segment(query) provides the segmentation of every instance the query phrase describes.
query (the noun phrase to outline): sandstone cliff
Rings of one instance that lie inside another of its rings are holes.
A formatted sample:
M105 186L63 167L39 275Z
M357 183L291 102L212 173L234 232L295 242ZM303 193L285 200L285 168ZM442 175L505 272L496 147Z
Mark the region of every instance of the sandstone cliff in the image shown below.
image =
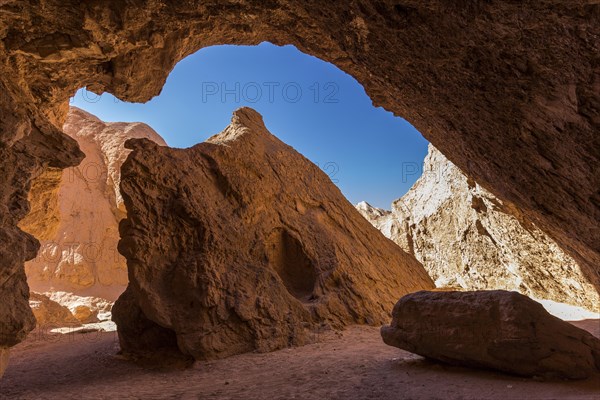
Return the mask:
M497 289L514 290L532 297L566 303L600 312L600 298L597 291L582 273L576 261L559 248L557 244L532 223L510 203L502 201L470 179L431 145L424 163L423 174L409 191L404 196L393 203L391 212L372 207L366 203L359 203L356 207L372 224L422 263L438 287L453 287L472 290L481 289Z
M26 263L25 268L29 286L33 291L44 292L55 301L69 308L81 322L90 322L94 315L106 308L106 300L113 301L124 291L127 284L127 272L125 259L117 251L119 221L126 215L119 190L120 176L120 167L129 153L123 145L128 138L147 138L165 146L161 137L147 125L140 123L105 123L85 111L72 107L69 111L64 128L65 133L75 139L86 156L80 166L62 171L58 169L48 169L33 181L29 197L30 203L30 212L19 225L41 241L41 247L36 258ZM39 324L47 320L42 314L48 307L38 308L36 314ZM39 300L44 295L36 295Z
M130 281L127 291L115 304L113 312L123 350L129 353L153 353L169 348L198 359L216 358L254 350L267 351L310 342L314 330L320 327L340 328L348 324L381 324L387 320L393 305L402 294L434 286L422 266L363 219L327 176L315 165L267 131L259 113L244 107L235 112L231 123L224 131L189 149L163 148L148 140L129 140L125 146L134 150L123 165L121 189L127 210L127 218L121 222L119 250L127 258Z

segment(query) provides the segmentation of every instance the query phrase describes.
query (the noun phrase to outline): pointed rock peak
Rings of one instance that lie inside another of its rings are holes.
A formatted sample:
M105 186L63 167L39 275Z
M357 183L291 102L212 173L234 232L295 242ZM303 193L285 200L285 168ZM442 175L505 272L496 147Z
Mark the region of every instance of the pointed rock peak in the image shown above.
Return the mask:
M233 112L232 121L231 119L232 124L236 124L250 127L252 125L258 125L266 130L264 123L262 115L255 110L249 107L241 107Z
M113 309L124 353L151 353L162 346L199 359L217 358L254 350L265 351L309 343L313 328L325 323L332 327L366 323L377 325L388 319L388 309L403 294L434 286L421 265L373 228L358 213L321 169L266 130L259 113L243 107L234 113L231 124L221 133L202 143L186 149L159 147L131 153L122 168L121 188L127 208L127 222L122 224L120 250L131 263L131 285ZM139 335L155 335L153 329L159 325L168 341L139 344ZM214 313L215 308L228 311Z
M373 208L369 203L365 201L360 201L362 202L357 203L355 207L359 209L366 210L372 209Z
M371 205L365 201L361 201L354 206L363 216L367 217L378 217L386 215L391 213L390 211L375 207Z
M234 111L230 124L221 132L207 139L206 142L217 144L223 144L239 138L246 134L251 132L255 135L259 134L269 136L273 136L267 129L264 123L262 115L252 108L246 107L242 107Z

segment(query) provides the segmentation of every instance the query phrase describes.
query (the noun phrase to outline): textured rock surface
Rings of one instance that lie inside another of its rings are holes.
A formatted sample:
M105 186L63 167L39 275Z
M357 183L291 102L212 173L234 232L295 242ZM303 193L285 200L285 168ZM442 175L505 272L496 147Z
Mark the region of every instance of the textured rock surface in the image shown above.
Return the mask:
M347 3L271 1L178 2L164 1L132 1L78 2L70 0L43 0L37 3L14 0L0 5L0 173L5 178L0 185L0 290L1 347L19 342L34 323L28 305L23 262L36 257L36 241L15 227L27 212L27 194L31 179L49 167L64 168L77 164L82 158L75 142L60 132L68 107L68 98L83 85L99 93L107 90L123 100L146 101L158 93L175 62L203 47L218 44L256 44L265 40L278 44L293 44L303 51L333 63L359 80L375 104L406 118L458 166L500 198L513 202L523 213L577 259L586 274L600 287L599 271L600 159L600 122L599 5L586 0L521 2L381 1L354 1Z
M32 145L32 150L37 149L46 154L35 156L22 148L30 145L24 139L10 148L0 146L0 174L3 178L0 188L0 295L2 301L0 305L0 347L12 346L24 339L28 332L35 328L35 319L28 303L29 291L23 266L24 262L35 257L39 244L32 236L24 232L17 227L17 222L25 216L28 210L27 199L27 191L31 178L41 173L46 166L57 167L64 167L76 162L81 156L75 143L66 141L70 146L70 151L64 153L64 159L48 163L42 160L51 154L52 150L39 144ZM4 117L0 117L0 124L4 121Z
M63 128L68 135L75 139L86 156L79 166L62 171L54 169L48 170L33 181L30 196L31 212L20 222L20 227L41 241L41 248L36 258L24 264L30 289L39 292L68 292L82 296L92 296L114 301L124 291L127 284L127 272L125 258L116 252L119 238L118 223L126 215L119 189L120 177L120 167L129 153L123 145L128 138L147 138L163 145L167 143L150 127L141 123L105 123L85 111L71 107ZM70 301L61 301L64 306ZM95 310L88 310L91 315Z
M600 340L583 330L548 314L540 304L516 292L499 291L451 292L432 292L422 291L404 296L394 307L391 325L382 327L381 333L385 343L429 358L453 364L479 368L489 368L525 376L540 376L579 379L586 378L600 371Z
M1 379L5 370L8 365L9 351L9 350L5 348L0 348L0 377Z
M388 237L417 258L424 266L438 287L452 287L472 290L489 289L514 290L532 297L576 305L600 312L600 297L594 285L588 281L575 260L559 248L557 244L532 223L510 203L502 201L470 179L431 145L423 169L423 174L414 185L404 196L393 203L391 212L372 207L364 202L356 206L361 213Z
M80 321L74 316L68 308L52 300L47 296L39 293L31 292L29 302L35 317L38 326L46 328L52 327L53 328L57 327L76 326L80 325Z
M89 296L79 296L71 293L58 291L59 292L49 292L45 293L51 300L63 306L67 307L73 316L80 322L84 324L110 320L113 302L104 298L100 298Z
M423 267L364 220L320 169L267 131L259 114L252 109L242 108L234 113L231 124L221 133L189 149L173 149L159 146L147 140L130 140L125 146L134 150L123 166L121 188L129 216L121 222L119 250L127 258L130 282L127 292L114 305L113 316L118 326L122 347L127 352L154 351L155 347L176 344L181 352L197 359L215 358L254 350L265 351L311 342L311 330L322 324L336 329L350 323L379 324L384 322L398 295L433 286ZM150 338L155 338L146 343L139 338Z

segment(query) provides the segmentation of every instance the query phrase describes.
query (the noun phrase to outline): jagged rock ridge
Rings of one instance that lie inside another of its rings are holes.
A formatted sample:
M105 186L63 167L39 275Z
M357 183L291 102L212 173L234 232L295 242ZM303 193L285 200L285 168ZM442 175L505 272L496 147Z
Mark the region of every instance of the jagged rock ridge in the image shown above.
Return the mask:
M575 260L559 248L557 244L532 223L512 204L502 201L468 177L431 145L424 163L423 174L405 195L393 203L392 212L372 207L366 202L359 203L356 207L372 224L422 263L438 287L452 287L470 290L485 289L499 289L514 290L532 297L571 304L600 312L600 298L596 289L586 278Z
M216 358L255 350L266 351L312 342L312 332L319 327L340 328L348 324L381 324L386 320L390 309L401 295L433 285L422 266L364 220L323 172L315 165L267 131L259 113L243 107L235 112L231 123L223 132L189 149L173 149L159 146L147 140L129 140L125 146L134 150L122 167L121 190L127 210L127 218L121 222L119 250L127 258L130 284L113 308L113 318L117 324L122 348L127 353L155 353L167 347L198 359Z

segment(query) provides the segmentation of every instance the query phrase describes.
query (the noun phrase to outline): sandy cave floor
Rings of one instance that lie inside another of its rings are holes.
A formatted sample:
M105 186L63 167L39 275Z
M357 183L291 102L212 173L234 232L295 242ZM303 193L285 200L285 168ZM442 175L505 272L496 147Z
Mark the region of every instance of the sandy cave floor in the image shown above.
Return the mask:
M70 333L65 335L34 332L26 341L12 349L10 364L0 384L0 399L276 399L516 399L600 399L600 374L585 381L538 381L486 371L473 370L434 363L412 354L386 345L381 340L378 328L354 326L341 333L328 332L319 337L320 343L263 354L246 354L210 362L201 362L189 369L168 372L144 369L117 356L118 344L115 332ZM573 323L600 337L600 320L586 320Z

